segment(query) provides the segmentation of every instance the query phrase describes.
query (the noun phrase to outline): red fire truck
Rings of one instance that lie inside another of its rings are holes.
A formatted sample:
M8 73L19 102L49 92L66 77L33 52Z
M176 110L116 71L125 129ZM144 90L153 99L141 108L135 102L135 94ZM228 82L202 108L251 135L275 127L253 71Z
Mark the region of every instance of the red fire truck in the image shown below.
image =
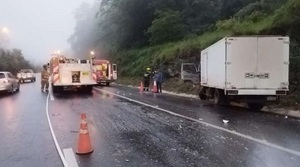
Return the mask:
M94 73L96 74L97 78L96 80L98 84L106 84L106 86L109 86L111 82L113 82L117 80L117 66L116 64L112 64L111 62L107 60L93 59L92 63L93 65Z

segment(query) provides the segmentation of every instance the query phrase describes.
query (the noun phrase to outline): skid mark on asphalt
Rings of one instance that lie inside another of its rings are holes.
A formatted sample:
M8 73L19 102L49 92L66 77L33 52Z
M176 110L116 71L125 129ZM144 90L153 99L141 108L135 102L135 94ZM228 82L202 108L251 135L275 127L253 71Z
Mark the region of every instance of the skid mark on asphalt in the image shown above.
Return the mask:
M232 134L261 144L275 149L289 153L295 155L300 156L300 152L283 147L272 143L267 142L266 140L262 140L251 136L234 131L218 126L208 123L204 121L199 120L182 115L178 114L168 110L161 108L158 106L151 105L140 101L136 100L120 95L107 91L97 88L93 88L96 90L104 93L113 95L120 98L145 106L158 110L165 112L172 115L192 121L197 122L206 126L216 129Z

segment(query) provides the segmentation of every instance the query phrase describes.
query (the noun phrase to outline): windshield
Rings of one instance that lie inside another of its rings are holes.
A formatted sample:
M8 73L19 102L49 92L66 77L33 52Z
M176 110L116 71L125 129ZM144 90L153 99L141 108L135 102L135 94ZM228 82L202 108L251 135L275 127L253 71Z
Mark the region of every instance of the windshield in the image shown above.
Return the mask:
M24 69L19 72L26 73L33 73L33 70L28 69Z

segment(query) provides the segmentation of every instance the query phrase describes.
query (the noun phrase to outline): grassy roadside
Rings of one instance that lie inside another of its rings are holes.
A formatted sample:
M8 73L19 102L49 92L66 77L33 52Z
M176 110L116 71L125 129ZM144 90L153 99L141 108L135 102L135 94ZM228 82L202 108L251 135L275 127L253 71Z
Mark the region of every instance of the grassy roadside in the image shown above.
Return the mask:
M170 92L181 93L196 95L197 95L198 87L189 82L186 83L181 80L182 79L176 78L171 78L164 82L162 86L164 91L165 90L170 91ZM120 79L119 77L116 83L118 83L124 85L129 85L137 87L140 86L141 78L129 77L121 77Z

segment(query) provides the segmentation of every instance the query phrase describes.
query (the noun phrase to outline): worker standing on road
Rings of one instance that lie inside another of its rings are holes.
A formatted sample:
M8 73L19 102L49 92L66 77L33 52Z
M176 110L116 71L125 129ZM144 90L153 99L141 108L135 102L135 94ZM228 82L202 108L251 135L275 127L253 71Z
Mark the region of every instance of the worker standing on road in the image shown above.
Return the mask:
M147 68L146 71L146 73L144 73L144 91L149 91L150 80L152 75L151 73L151 69L149 68Z
M41 90L43 93L45 87L45 91L48 92L49 84L49 75L50 75L48 71L47 65L44 65L43 68L43 70L41 74Z
M164 80L162 71L160 69L159 71L155 73L155 78L157 89L157 93L162 93L162 84Z

